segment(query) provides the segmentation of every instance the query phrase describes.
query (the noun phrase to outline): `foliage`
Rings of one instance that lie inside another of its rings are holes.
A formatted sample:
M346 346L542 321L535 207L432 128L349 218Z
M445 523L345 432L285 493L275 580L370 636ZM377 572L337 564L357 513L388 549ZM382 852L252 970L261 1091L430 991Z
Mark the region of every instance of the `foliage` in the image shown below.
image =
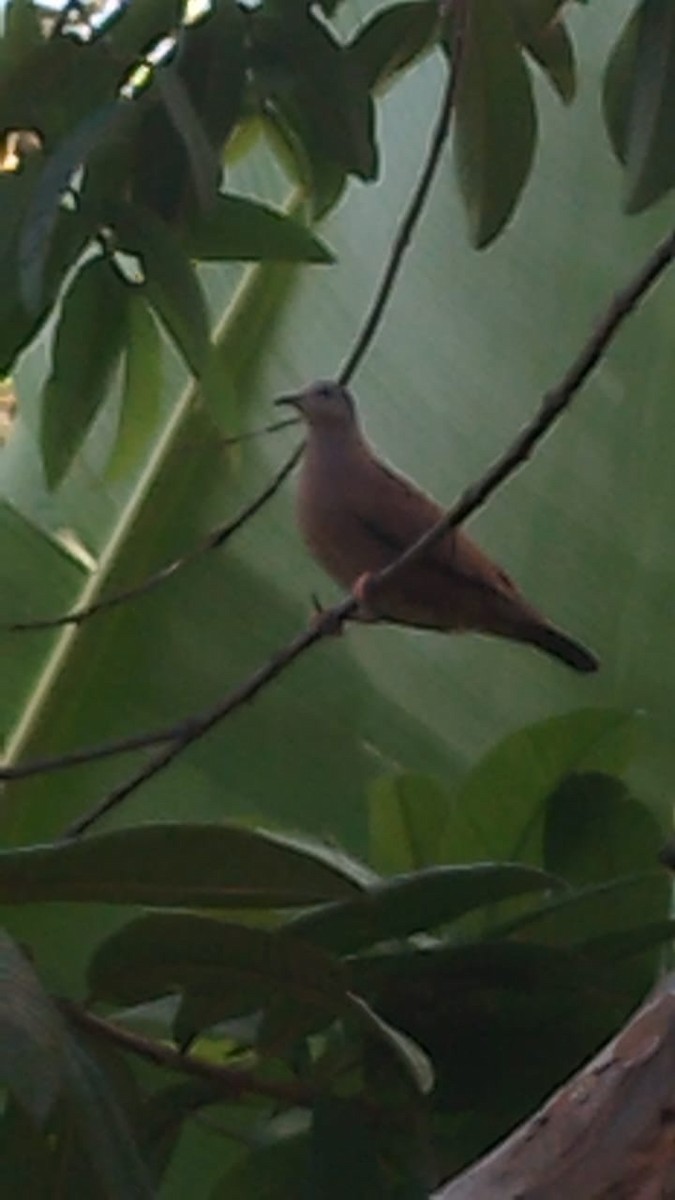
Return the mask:
M40 1162L72 1191L86 1162L92 1195L149 1195L180 1166L180 1129L196 1125L220 1147L222 1174L199 1195L331 1196L333 1171L347 1140L350 1146L349 1181L360 1196L422 1195L524 1115L612 1031L640 997L654 970L655 951L671 934L666 876L654 867L661 834L656 822L613 774L590 768L587 713L520 732L494 750L453 795L425 777L383 776L370 795L371 857L379 863L398 858L401 870L379 875L328 847L230 825L157 824L91 836L84 841L0 852L0 895L6 904L141 905L145 908L85 953L88 1002L147 1046L175 1043L202 1061L222 1067L222 1076L178 1083L115 1044L84 1035L76 1010L52 1000L20 949L6 937L2 956L8 996L3 1014L3 1071L13 1098L5 1114L5 1137L20 1135L27 1157L14 1148L11 1179L16 1191ZM511 782L508 824L480 824L495 803L495 778ZM597 732L630 728L631 720L610 712L596 717ZM533 761L550 764L534 797L530 786ZM89 1102L102 1108L84 1124L76 1116ZM399 834L404 805L410 859ZM513 834L525 852L513 855Z
M519 730L459 779L457 721L470 689L427 691L424 724L404 661L391 699L379 697L367 657L326 646L327 665L302 664L299 678L212 751L195 757L121 819L145 822L68 844L49 840L116 777L108 765L7 788L0 888L8 932L3 941L2 1074L10 1089L2 1124L2 1161L16 1193L40 1194L56 1176L66 1194L173 1197L201 1188L202 1195L303 1195L421 1196L507 1131L616 1028L653 980L659 945L670 938L666 878L653 868L661 835L656 819L626 781L638 717L611 709L584 710ZM224 453L219 436L247 422L254 385L302 263L331 274L334 252L312 223L337 211L351 178L371 184L383 169L382 96L424 58L447 72L453 29L426 0L355 13L270 0L254 11L221 0L195 20L176 0L129 4L100 32L82 4L47 35L28 0L12 0L0 49L0 97L6 130L13 132L0 178L1 369L15 372L25 418L16 442L35 424L46 492L16 452L22 482L0 512L3 614L42 617L123 587L185 550L265 475L267 464ZM251 669L299 620L285 585L302 577L275 525L224 568L204 565L204 587L177 580L175 593L59 635L7 638L1 710L12 762L96 740L170 716ZM453 167L473 246L489 246L537 188L534 151L554 102L576 100L575 31L587 16L553 0L488 0L473 7L456 110ZM609 139L622 168L626 211L644 210L673 187L669 107L674 57L669 5L636 3L607 60L603 97ZM302 352L325 371L326 346L350 335L342 314L358 319L366 280L359 280L330 312L330 339L313 355L313 326L306 322ZM142 1045L187 1050L232 1077L193 1077L141 1057ZM84 1023L76 999L139 1038L133 1051ZM257 814L331 836L331 843L258 828ZM491 671L515 697L522 678L500 657ZM397 173L396 137L387 141L387 172ZM476 721L488 739L480 680ZM292 202L281 203L288 176L295 186ZM556 484L539 509L550 518Z

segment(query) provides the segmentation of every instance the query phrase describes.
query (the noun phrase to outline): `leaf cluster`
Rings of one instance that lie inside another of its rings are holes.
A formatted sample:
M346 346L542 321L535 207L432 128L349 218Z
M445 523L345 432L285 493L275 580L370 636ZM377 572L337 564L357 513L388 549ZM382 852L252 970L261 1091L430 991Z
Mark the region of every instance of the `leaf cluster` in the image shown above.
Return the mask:
M445 16L432 0L410 0L377 10L346 38L337 34L332 5L313 7L295 0L267 0L255 8L224 0L194 6L171 0L119 5L101 19L86 3L51 23L30 0L10 0L0 47L0 94L4 146L0 176L0 255L4 283L0 311L0 371L7 373L55 314L42 408L41 444L48 484L56 487L69 471L113 385L121 391L119 442L113 475L127 465L135 424L152 425L161 386L161 330L173 343L209 402L222 390L226 364L214 363L207 301L196 263L216 261L331 262L331 253L306 225L338 203L351 176L370 183L378 177L380 160L374 100L403 71L435 48L453 57L452 9ZM473 244L486 247L510 220L531 170L539 128L531 68L541 70L562 102L570 103L576 91L575 56L562 0L485 0L469 7L456 102L455 167ZM668 4L638 4L608 63L604 99L611 144L626 170L626 209L639 212L673 185L669 104L674 68L672 16ZM264 134L303 198L294 216L228 189L228 162ZM139 391L148 397L143 413L137 413Z
M51 996L23 948L5 936L2 951L4 990L0 1059L10 1098L1 1129L15 1191L59 1175L67 1195L86 1184L88 1196L151 1196L180 1169L182 1135L198 1129L218 1145L219 1170L199 1195L330 1197L348 1181L363 1197L423 1196L505 1131L613 1032L653 979L659 946L672 937L667 876L655 867L661 833L652 816L619 779L636 719L613 711L584 711L520 731L492 751L451 795L432 778L400 774L379 779L369 795L371 867L323 843L234 824L151 824L68 842L0 853L0 899L9 907L47 904L136 906L136 913L97 943L86 964L88 1005L112 1024L87 1027L80 1010ZM195 1061L217 1069L211 1074L180 1073ZM116 1042L114 1029L127 1031L134 1045Z

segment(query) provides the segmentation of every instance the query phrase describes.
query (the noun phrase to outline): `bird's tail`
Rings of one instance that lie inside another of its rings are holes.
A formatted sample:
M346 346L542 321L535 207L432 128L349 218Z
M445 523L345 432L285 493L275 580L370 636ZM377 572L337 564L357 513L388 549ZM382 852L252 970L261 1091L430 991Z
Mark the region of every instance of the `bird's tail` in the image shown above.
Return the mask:
M533 645L544 652L561 660L574 670L585 673L598 671L599 662L595 655L580 643L556 627L545 624L541 624L529 629L523 637L523 641Z

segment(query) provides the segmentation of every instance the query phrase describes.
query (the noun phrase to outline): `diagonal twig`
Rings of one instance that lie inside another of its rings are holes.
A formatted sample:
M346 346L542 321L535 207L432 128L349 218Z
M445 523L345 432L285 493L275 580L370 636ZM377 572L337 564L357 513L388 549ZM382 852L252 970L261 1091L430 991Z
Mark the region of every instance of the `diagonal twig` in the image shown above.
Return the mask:
M274 496L300 459L304 446L304 441L292 453L257 497L249 504L230 522L213 530L200 542L187 553L156 571L137 584L117 592L95 603L56 617L13 623L0 628L6 632L21 632L53 629L69 625L77 625L94 616L149 593L180 570L204 554L220 547L267 503ZM291 420L283 425L297 423ZM251 437L258 435L252 432Z
M201 1079L211 1084L219 1094L235 1098L248 1094L257 1095L291 1106L310 1105L315 1098L315 1093L307 1086L300 1083L262 1078L249 1069L219 1064L191 1054L182 1053L165 1043L150 1039L99 1016L72 1001L62 1000L59 1005L66 1017L84 1032L150 1062L156 1066Z
M425 162L393 243L392 248L366 318L347 357L338 374L338 382L347 386L368 350L380 325L401 268L404 255L410 244L433 183L449 133L461 69L461 64L469 0L455 1L453 7L452 64ZM443 5L439 5L439 13L442 19L446 14Z

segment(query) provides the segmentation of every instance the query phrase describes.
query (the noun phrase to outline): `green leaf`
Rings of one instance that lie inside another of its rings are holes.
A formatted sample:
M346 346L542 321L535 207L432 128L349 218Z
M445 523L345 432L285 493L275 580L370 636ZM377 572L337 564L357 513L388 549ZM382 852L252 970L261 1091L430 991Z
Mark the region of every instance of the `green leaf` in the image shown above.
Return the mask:
M561 16L563 5L560 0L511 0L517 37L547 76L552 86L565 103L570 103L576 93L576 75L573 45Z
M457 175L467 214L471 241L476 248L484 247L497 236L512 215L530 170L536 141L536 115L530 79L517 44L511 15L503 0L484 0L479 4L470 6L457 93L454 149Z
M54 1178L54 1156L47 1143L25 1110L10 1096L5 1102L3 1115L0 1121L0 1161L2 1165L3 1185L8 1195L30 1197L48 1197Z
M203 292L194 269L180 243L167 224L149 211L128 203L118 202L108 208L107 216L114 229L118 249L138 257L144 273L144 292L194 376L200 379L209 364L211 353L208 312Z
M89 985L94 996L114 1003L133 1004L180 991L184 999L176 1020L176 1033L182 1045L200 1031L227 1018L252 1012L281 997L292 997L298 1005L316 1007L329 1015L345 1009L347 982L344 967L320 949L286 935L195 916L178 914L141 917L127 925L104 941L92 958L88 973Z
M309 1158L308 1153L308 1140L306 1136L295 1136L283 1139L271 1144L255 1148L228 1171L210 1193L209 1200L283 1200L293 1196L301 1195L302 1180L307 1178Z
M443 835L451 813L451 799L435 779L421 775L399 773L394 776L383 776L375 780L368 792L370 859L379 870L390 873L408 871L441 861L439 854Z
M385 1184L384 1174L379 1160L377 1140L363 1107L357 1100L327 1096L320 1099L314 1107L310 1143L309 1200L342 1200L347 1193L352 1200L384 1200L392 1194Z
M21 298L27 310L35 314L39 311L43 298L45 268L63 194L77 168L85 162L88 156L117 125L127 117L128 103L118 99L108 103L85 117L46 160L39 176L21 228L18 250Z
M273 261L327 263L333 262L333 256L323 242L309 229L293 218L251 199L227 194L219 194L213 206L193 222L186 236L187 249L192 257L202 260Z
M544 859L546 867L576 884L614 880L619 876L647 869L655 864L663 837L660 825L646 807L632 796L624 784L612 776L598 772L571 773L563 780L547 800L544 833Z
M60 1015L47 995L27 958L4 931L0 929L0 1076L35 1122L42 1124L52 1108L61 1088L63 1080L65 1031Z
M428 1055L414 1040L388 1022L359 996L350 995L350 1015L364 1029L385 1045L422 1095L427 1095L432 1091L434 1084L434 1076L433 1067Z
M106 474L111 481L123 478L138 465L156 427L160 413L163 379L160 335L154 318L143 297L131 291L128 297L126 319L124 368L120 417L113 453L107 465Z
M404 0L404 2L378 11L358 30L351 44L351 53L359 68L369 90L377 89L390 82L394 76L432 49L439 35L439 7L431 0Z
M177 824L168 822L94 835L77 841L0 852L0 900L7 903L66 900L74 901L178 906L183 905L245 908L295 906L344 897L356 893L371 876L355 861L330 852L313 843L231 825Z
M335 183L342 173L352 173L365 180L373 179L377 172L377 155L374 137L374 109L367 85L358 65L327 28L308 12L299 12L291 19L281 20L269 11L258 9L251 12L252 66L263 113L274 121L275 125L289 137L292 151L296 153L296 142L301 143L299 165L309 167L310 176L306 181L314 197L314 208L325 208L325 197L319 194L325 190L324 170L329 166Z
M604 98L606 118L617 151L625 166L625 209L629 214L642 211L671 189L675 181L675 130L671 119L675 100L675 10L668 0L644 0L624 29L615 47L606 72Z
M474 861L478 859L542 862L542 840L547 798L569 772L598 769L612 771L623 769L630 757L639 720L636 714L609 709L583 709L532 725L508 737L487 754L470 773L453 798L452 812L439 853L456 861Z
M161 70L142 116L134 148L132 198L171 224L208 209L215 198L220 180L222 150L240 115L246 78L245 13L231 0L220 0L197 21L182 27L176 59L170 66Z
M625 165L626 160L635 59L639 37L641 8L636 8L631 14L615 43L606 65L603 83L603 113L612 149L621 163Z
M409 875L398 876L370 889L361 897L321 907L290 921L285 928L295 935L338 953L353 953L365 946L389 939L400 938L456 920L468 912L515 895L560 888L560 880L543 872L512 864L479 863L471 865L428 868Z
M554 898L537 910L532 910L506 922L500 927L491 931L493 937L517 936L519 940L554 946L575 948L606 934L635 933L662 920L668 912L668 880L662 872L654 870L630 875L585 888L570 895Z
M50 488L56 487L68 472L107 396L107 390L122 350L128 290L107 258L99 257L84 264L71 283L65 296L55 336L51 372L43 391L40 438L45 471Z
M73 1033L67 1043L66 1077L74 1123L93 1170L109 1200L152 1200L155 1194L111 1081Z

